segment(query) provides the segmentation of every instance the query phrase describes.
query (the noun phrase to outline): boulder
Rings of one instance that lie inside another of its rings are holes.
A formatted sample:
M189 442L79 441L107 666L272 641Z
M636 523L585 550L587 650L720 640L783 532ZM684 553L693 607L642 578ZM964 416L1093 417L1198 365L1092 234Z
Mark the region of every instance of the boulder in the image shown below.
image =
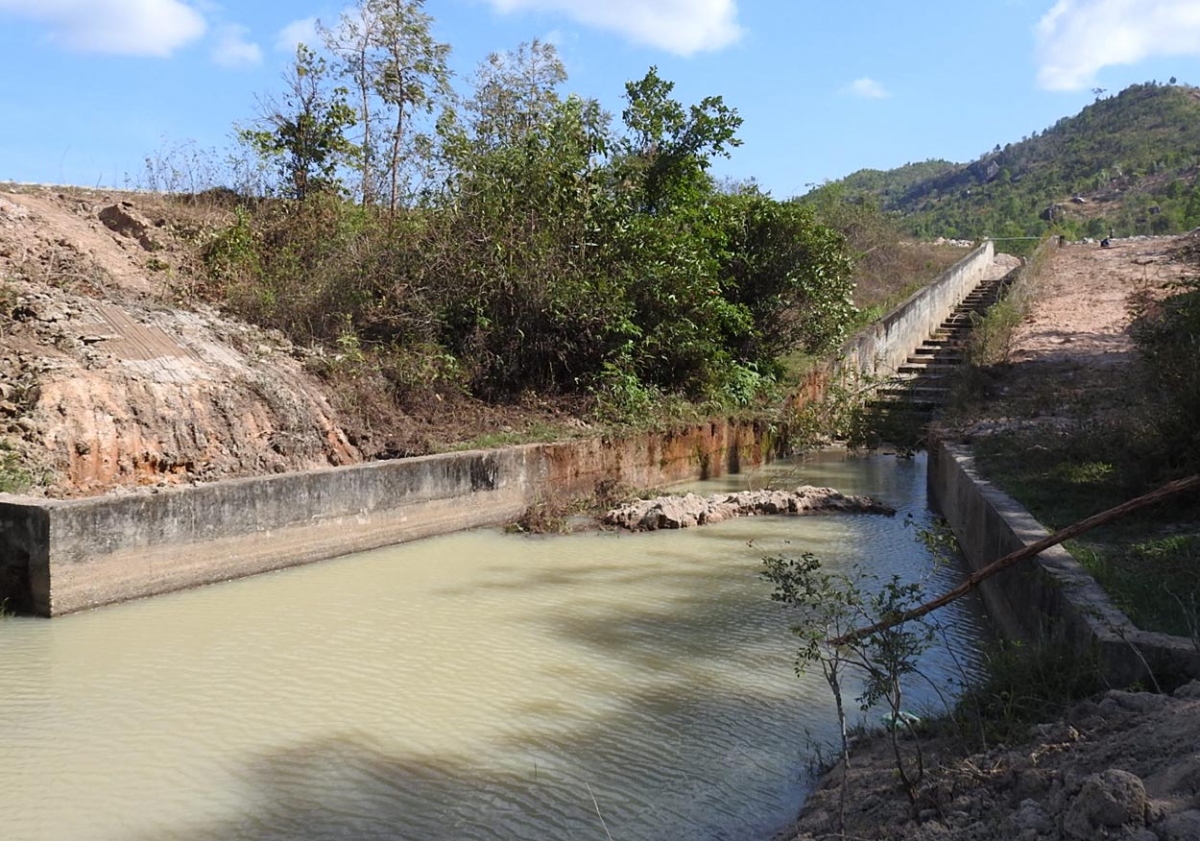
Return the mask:
M1088 777L1067 810L1063 820L1063 831L1067 837L1084 841L1104 837L1110 830L1122 827L1138 828L1145 825L1147 801L1144 784L1138 776L1120 769L1111 769Z
M146 251L158 251L162 246L150 236L150 229L152 225L147 219L137 212L130 202L122 202L104 208L98 213L98 217L102 223L111 230L119 234L136 240Z

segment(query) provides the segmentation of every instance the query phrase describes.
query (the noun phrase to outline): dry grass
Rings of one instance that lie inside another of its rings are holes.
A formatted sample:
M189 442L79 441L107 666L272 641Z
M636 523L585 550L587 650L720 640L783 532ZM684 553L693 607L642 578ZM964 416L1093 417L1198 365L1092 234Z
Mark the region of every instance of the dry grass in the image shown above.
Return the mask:
M960 247L927 243L888 243L871 248L856 264L854 302L856 307L870 315L864 320L869 321L885 314L966 256L968 251Z

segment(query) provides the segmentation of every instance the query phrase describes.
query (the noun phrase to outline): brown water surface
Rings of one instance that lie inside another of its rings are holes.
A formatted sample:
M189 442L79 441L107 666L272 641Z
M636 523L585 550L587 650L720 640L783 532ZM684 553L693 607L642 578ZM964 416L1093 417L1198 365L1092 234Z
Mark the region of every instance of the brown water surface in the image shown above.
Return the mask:
M807 482L873 494L900 509L898 516L751 517L685 532L532 538L485 530L459 534L49 621L13 618L0 623L0 818L6 839L59 841L461 839L767 839L791 819L799 808L812 740L828 741L833 735L832 705L820 676L795 678L789 621L758 574L764 554L813 552L834 567L864 563L911 578L933 575L937 589L957 581L959 569L934 568L905 519L926 525L924 460L852 459L833 453L758 474L692 486L699 490ZM972 668L984 627L976 607L964 604L944 612L952 654L942 644L924 657L923 670L943 692ZM911 688L915 705L936 701L938 692L922 679Z

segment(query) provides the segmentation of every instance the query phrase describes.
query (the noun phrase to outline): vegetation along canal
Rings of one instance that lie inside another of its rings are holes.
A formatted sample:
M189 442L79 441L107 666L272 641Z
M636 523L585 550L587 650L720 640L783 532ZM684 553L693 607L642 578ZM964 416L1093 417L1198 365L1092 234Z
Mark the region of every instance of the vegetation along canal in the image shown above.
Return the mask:
M935 566L906 519L926 526L924 461L877 456L856 459L828 453L761 474L703 483L703 489L810 483L873 495L899 509L896 516L751 517L681 532L532 538L491 531L464 533L54 620L11 618L0 624L1 811L7 837L61 841L153 839L605 839L765 839L788 824L799 808L813 740L829 743L835 734L832 701L819 673L796 679L788 617L759 575L765 555L812 552L833 568L861 563L911 579L932 575L939 590L961 575L957 569ZM963 602L942 612L947 634L926 654L908 695L917 710L971 670L984 625L977 607Z

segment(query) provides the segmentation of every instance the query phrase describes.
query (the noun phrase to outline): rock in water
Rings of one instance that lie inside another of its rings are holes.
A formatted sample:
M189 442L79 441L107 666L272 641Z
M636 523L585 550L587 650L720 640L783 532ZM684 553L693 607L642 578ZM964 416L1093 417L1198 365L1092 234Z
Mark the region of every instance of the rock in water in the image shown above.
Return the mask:
M665 496L631 502L610 511L604 516L604 523L634 531L683 528L714 523L733 517L766 514L800 514L828 512L894 514L895 510L866 496L849 496L830 488L802 486L791 491L763 490L719 494L703 497L692 493Z

